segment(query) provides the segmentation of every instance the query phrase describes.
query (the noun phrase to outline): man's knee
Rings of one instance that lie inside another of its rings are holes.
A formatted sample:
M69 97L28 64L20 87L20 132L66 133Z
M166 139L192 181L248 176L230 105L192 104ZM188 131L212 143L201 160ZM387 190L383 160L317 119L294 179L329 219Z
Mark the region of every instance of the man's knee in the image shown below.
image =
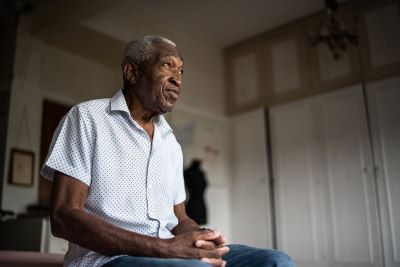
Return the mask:
M225 258L228 263L228 267L232 262L234 267L235 263L239 266L247 266L268 267L295 267L295 265L291 258L286 254L282 252L277 250L256 248L251 246L241 245L233 244L235 245L229 245L230 251Z
M259 256L258 261L264 264L259 266L272 267L295 267L295 265L293 261L290 256L289 256L283 252L275 250L260 250L260 251L257 256L258 258Z

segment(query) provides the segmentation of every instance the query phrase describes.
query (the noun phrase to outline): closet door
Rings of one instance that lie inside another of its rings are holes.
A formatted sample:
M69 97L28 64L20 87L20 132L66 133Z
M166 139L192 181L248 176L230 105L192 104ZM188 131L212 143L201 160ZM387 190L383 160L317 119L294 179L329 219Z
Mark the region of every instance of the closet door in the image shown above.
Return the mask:
M318 124L318 130L323 139L321 145L324 152L323 163L324 172L323 179L327 201L327 219L329 232L327 230L328 249L331 253L328 260L329 266L352 267L382 266L380 255L378 219L376 203L372 162L364 100L361 86L355 86L316 97L317 110L315 117Z
M270 111L270 125L271 133L273 173L274 177L276 206L276 220L278 249L283 250L291 256L299 267L326 266L324 262L325 254L324 239L322 235L322 228L325 224L321 214L320 199L321 186L318 177L321 167L316 164L317 152L316 134L313 98L306 99L272 107Z
M234 117L232 121L232 190L232 220L233 243L240 243L247 244L259 247L272 248L271 227L271 221L269 183L267 164L265 118L264 109L260 108Z
M368 267L382 267L374 183L371 153L363 94L361 86L354 86L326 94L277 106L271 108L271 130L273 173L275 181L278 248L288 252L294 259L297 266Z
M379 190L379 198L384 246L385 264L386 267L400 267L400 77L393 79L367 84L368 99L370 110L375 161L376 163L377 182Z

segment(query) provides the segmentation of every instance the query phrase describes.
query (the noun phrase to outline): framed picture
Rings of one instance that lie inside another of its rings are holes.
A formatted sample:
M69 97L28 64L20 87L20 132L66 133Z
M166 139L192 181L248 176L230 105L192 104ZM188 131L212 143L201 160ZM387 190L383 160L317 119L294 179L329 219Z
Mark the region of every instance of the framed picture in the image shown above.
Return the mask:
M33 185L34 165L34 152L13 148L11 150L10 166L10 170L9 183L11 184L29 187Z

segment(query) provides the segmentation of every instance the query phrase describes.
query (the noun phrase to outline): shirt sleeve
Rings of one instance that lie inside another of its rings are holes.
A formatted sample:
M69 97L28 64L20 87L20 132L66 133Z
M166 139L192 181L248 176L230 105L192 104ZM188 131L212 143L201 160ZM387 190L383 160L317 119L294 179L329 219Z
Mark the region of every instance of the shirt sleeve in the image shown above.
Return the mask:
M178 164L176 178L177 176L176 185L177 185L176 188L174 201L174 205L180 204L181 203L185 201L186 197L185 187L184 183L183 168L183 159L181 147L179 145L179 148L177 154Z
M50 146L47 158L42 168L41 173L44 177L52 181L54 178L55 172L58 171L81 181L88 185L91 183L91 175L93 148L93 137L92 128L86 117L85 119L85 113L80 110L78 106L74 106L64 117L59 124L53 136L52 142Z

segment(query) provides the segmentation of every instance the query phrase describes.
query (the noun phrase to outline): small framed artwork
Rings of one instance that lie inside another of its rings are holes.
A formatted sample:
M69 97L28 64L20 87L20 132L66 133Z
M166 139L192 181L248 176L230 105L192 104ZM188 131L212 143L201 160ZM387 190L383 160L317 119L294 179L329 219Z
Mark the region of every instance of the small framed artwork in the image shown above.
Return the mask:
M29 187L33 185L34 165L34 152L20 149L12 148L11 151L10 166L10 170L9 183L14 185L25 186Z

